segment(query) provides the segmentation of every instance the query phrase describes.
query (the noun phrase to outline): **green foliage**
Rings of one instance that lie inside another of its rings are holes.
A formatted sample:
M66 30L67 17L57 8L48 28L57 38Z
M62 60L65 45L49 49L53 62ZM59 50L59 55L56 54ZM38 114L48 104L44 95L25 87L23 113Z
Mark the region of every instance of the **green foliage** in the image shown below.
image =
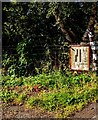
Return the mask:
M55 3L44 2L40 3L35 2L33 3L18 2L14 3L2 3L3 15L3 48L2 46L3 54L3 67L5 71L0 79L0 83L2 83L2 91L0 91L0 96L2 97L2 101L6 103L14 102L19 103L23 102L29 106L33 107L34 106L38 106L51 111L60 110L61 108L61 113L66 112L62 115L66 116L70 113L66 111L72 111L76 108L82 108L86 104L96 98L98 91L96 87L96 82L97 78L94 77L89 74L81 73L80 75L76 75L72 72L68 71L69 49L68 44L65 43L66 40L62 34L56 21L54 15L55 12L58 11L58 14L64 22L64 26L66 30L71 30L77 35L77 39L73 42L80 43L83 34L86 29L88 22L91 10L91 5L94 3L82 3L78 2L72 3L71 2L59 3L61 2Z
M56 21L54 16L54 12L58 10L62 20L64 21L65 28L71 30L77 34L77 38L75 42L76 43L81 41L81 38L86 28L89 17L91 10L91 5L94 3L82 3L74 2L76 3L67 2L63 3L59 2L55 3L51 2L41 2L43 3L32 2L34 3L17 2L14 4L10 2L4 2L6 3L2 3L3 18L3 36L2 34L3 40L3 48L2 46L3 54L3 69L4 67L7 72L5 73L11 76L14 75L19 77L20 76L24 76L35 75L39 73L42 73L42 71L47 72L53 70L55 65L55 68L59 68L64 70L67 69L68 65L68 49L69 51L68 45L65 45L65 41L66 41L59 28L56 24Z
M30 107L32 107L38 105L38 106L43 103L42 102L39 98L34 97L30 97L26 102L26 105Z
M14 101L18 104L23 103L25 100L26 102L27 96L25 92L18 94L18 96L14 98Z
M65 74L59 71L55 71L48 74L43 73L35 76L23 77L18 78L13 76L14 77L6 76L2 76L1 79L2 87L2 91L0 92L2 99L3 102L8 103L13 102L17 104L23 103L30 107L37 106L41 107L50 111L60 110L69 109L68 111L74 110L72 109L66 107L71 106L77 106L77 109L81 109L83 106L89 102L94 100L97 99L97 95L98 91L96 87L97 86L96 79L89 76L91 75L83 73L82 73L79 75L75 75L71 72L67 71ZM69 114L69 112L68 113L65 114Z
M75 75L71 73L73 72L66 72L65 74L59 71L56 71L46 74L45 73L34 76L24 77L19 77L19 78L12 76L14 77L7 76L3 76L1 77L1 81L3 86L10 86L8 87L15 86L30 85L34 85L32 84L36 85L39 84L43 87L47 87L52 89L56 87L57 88L62 88L66 86L67 87L72 87L76 86L80 87L85 84L91 81L92 80L90 76L89 78L89 75L85 75L84 73L77 76L73 76Z
M6 89L2 89L4 90L0 91L0 96L2 100L2 101L6 103L7 102L8 103L13 101L18 95L16 91L13 91L13 92Z

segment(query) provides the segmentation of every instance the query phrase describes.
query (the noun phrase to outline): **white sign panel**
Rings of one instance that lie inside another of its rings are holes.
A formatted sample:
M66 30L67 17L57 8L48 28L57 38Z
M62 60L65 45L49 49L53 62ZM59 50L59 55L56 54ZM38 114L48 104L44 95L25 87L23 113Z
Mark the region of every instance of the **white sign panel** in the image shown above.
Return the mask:
M72 45L70 49L70 66L71 70L76 70L85 71L89 71L90 67L90 47L88 46Z

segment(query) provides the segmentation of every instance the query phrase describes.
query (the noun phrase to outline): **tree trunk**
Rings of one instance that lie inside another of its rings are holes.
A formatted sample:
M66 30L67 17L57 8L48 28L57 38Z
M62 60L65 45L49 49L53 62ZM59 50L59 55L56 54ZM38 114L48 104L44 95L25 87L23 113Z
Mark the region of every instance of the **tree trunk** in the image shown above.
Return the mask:
M64 36L66 40L69 44L74 43L75 35L71 30L65 28L63 21L62 21L58 12L54 12L54 14L56 21L56 25L58 25L58 26L61 30L64 35Z
M94 37L94 26L96 22L96 17L97 13L95 12L97 12L96 8L97 10L96 2L92 4L92 12L91 10L92 13L90 17L89 24L88 22L88 27L86 31L83 36L82 40L85 42L93 41Z

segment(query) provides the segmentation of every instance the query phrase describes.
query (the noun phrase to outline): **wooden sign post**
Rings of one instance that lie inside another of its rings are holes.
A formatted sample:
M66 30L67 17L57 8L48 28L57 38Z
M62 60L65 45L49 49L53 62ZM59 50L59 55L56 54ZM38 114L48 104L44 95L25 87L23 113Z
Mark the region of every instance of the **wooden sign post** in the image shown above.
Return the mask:
M71 70L82 71L89 71L90 67L90 47L89 46L79 45L71 45L70 52L70 68Z

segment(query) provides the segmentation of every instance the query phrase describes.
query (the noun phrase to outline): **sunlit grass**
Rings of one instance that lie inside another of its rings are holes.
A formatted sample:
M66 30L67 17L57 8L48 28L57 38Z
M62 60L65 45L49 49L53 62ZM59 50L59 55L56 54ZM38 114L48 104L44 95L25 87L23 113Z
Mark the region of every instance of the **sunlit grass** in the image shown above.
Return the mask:
M45 74L38 75L33 77L34 76L24 77L19 77L21 78L14 77L10 78L10 76L2 76L1 83L2 81L2 92L0 92L0 96L2 97L2 101L6 103L12 103L17 105L24 104L27 108L39 107L43 108L45 110L54 111L56 117L66 117L70 114L76 110L81 110L84 106L90 102L95 101L98 99L97 93L98 89L97 84L97 77L95 73L82 73L79 75L72 74L71 72L67 72L66 74L63 74L59 71L47 75Z

